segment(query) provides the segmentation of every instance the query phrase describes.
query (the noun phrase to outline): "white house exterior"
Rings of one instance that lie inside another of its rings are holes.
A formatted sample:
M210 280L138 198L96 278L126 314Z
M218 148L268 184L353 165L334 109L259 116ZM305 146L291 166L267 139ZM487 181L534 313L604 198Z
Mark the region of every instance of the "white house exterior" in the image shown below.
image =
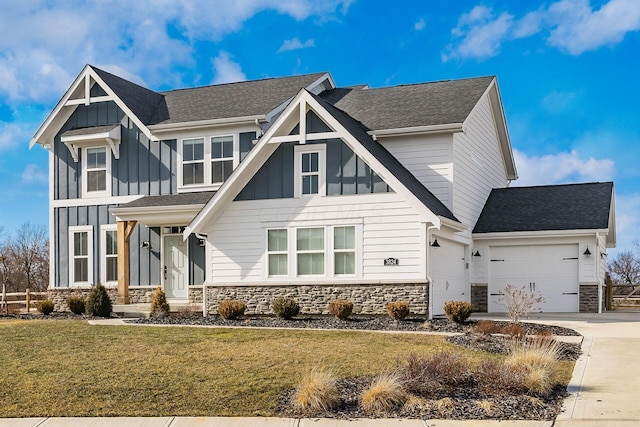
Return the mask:
M363 86L338 89L328 72L157 93L87 65L31 141L50 149L52 272L50 290L61 299L101 281L111 286L120 302L146 302L154 286L162 285L171 301L202 303L204 312L213 313L223 298L242 298L253 313L269 313L271 300L278 296L296 297L305 313L325 313L331 299L352 299L356 313L380 314L391 300L407 300L415 314L442 315L445 300L471 300L479 311L499 312L505 308L494 303L506 284L524 286L545 296L544 311L600 311L607 248L616 245L612 182L562 186L507 188L517 175L496 78L487 77L373 89Z

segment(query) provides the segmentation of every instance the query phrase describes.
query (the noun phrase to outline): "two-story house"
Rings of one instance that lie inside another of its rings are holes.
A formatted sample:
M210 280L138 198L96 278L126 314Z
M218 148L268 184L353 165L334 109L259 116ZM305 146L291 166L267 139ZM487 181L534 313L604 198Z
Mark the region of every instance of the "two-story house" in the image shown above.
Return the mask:
M356 313L383 313L387 301L407 300L415 314L439 315L446 300L469 300L481 311L504 311L496 301L508 283L544 294L543 311L600 311L607 248L615 245L613 183L595 183L533 187L508 187L517 174L497 83L494 76L372 89L366 85L338 89L329 73L322 73L155 92L89 65L85 67L31 140L50 151L51 292L59 299L102 281L119 303L148 302L153 288L162 286L170 301L201 303L204 312L213 313L222 299L237 298L247 302L250 312L265 313L276 296L296 297L305 313L324 313L328 302L339 297L353 300Z

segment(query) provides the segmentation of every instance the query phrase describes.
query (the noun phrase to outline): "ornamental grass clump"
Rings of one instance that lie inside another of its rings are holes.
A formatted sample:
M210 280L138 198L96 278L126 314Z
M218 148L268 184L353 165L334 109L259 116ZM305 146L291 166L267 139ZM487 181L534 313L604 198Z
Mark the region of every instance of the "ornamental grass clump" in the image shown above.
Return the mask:
M154 291L152 298L150 316L156 318L161 318L168 317L170 313L170 307L167 301L165 292L164 292L159 285Z
M328 311L342 321L346 321L352 313L353 309L353 303L347 300L339 299L329 303L328 307Z
M277 317L287 320L289 320L298 315L300 311L300 306L294 299L282 297L279 297L272 301L272 308Z
M466 358L457 353L446 351L441 351L425 357L414 354L410 354L404 367L399 370L399 376L406 391L421 397L434 397L445 394L449 390L456 387L463 386L469 379L470 366Z
M243 316L246 309L246 304L239 300L232 300L228 299L222 301L219 305L218 312L221 317L226 320L236 320Z
M86 301L86 312L90 315L102 317L110 317L112 310L112 302L105 287L99 283L94 287L93 287Z
M360 406L366 413L384 413L403 405L407 398L401 382L400 377L395 374L386 373L377 377L372 383L360 396Z
M553 369L561 353L561 345L556 341L547 337L540 337L542 338L515 340L513 342L506 360L506 364L516 367L520 367L527 371L524 383L527 389L539 395L546 396L552 392L555 385L553 374Z
M396 302L392 302L387 305L386 309L387 313L393 320L398 321L402 321L408 316L409 312L409 303L402 301L398 301Z
M473 313L473 308L471 303L464 301L447 301L444 305L444 310L446 315L448 319L454 322L459 324L463 324L469 317Z
M47 315L51 314L54 310L54 303L52 300L46 299L48 300L39 301L36 306L37 310L43 315Z
M70 311L74 314L79 315L85 313L86 307L85 301L83 297L79 296L71 296L66 301Z
M313 413L326 412L330 410L338 404L340 400L340 395L338 390L336 381L332 374L326 370L314 368L305 376L295 390L292 401L294 406L306 413Z

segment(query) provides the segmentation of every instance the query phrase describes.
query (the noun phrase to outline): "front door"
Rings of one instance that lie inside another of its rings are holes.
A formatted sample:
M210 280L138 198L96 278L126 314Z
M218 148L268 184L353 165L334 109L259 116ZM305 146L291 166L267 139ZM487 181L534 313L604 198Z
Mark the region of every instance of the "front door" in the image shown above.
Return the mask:
M188 278L187 259L187 250L186 243L183 239L182 235L170 235L164 237L164 288L167 299L188 299L188 289L187 282Z

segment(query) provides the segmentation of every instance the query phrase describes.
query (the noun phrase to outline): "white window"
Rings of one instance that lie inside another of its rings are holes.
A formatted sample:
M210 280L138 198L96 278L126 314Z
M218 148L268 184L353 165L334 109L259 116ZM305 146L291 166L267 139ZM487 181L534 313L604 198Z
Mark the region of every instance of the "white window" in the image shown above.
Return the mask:
M117 226L113 224L101 226L101 281L105 286L117 284L118 276L118 272L117 268L118 264L117 257Z
M204 138L198 138L196 139L187 139L182 141L182 185L186 186L204 184L205 180L205 155Z
M288 276L288 229L275 229L267 231L267 237L268 243L267 247L268 255L268 276Z
M307 144L295 146L294 169L296 173L294 187L294 193L296 197L315 195L325 196L325 159L326 145L322 144Z
M333 243L334 265L334 275L354 275L356 271L356 248L355 244L356 240L355 235L355 226L336 226L333 230Z
M78 226L76 227L70 227L69 238L69 278L70 286L89 286L93 284L93 226Z
M211 184L222 184L229 176L233 170L234 166L234 140L233 136L223 136L219 137L211 137Z
M82 165L83 197L102 197L111 195L111 180L110 167L111 151L106 147L92 147L84 149L84 153Z
M297 228L296 250L297 260L297 276L310 275L323 275L325 271L325 249L324 228L321 227L317 228Z

